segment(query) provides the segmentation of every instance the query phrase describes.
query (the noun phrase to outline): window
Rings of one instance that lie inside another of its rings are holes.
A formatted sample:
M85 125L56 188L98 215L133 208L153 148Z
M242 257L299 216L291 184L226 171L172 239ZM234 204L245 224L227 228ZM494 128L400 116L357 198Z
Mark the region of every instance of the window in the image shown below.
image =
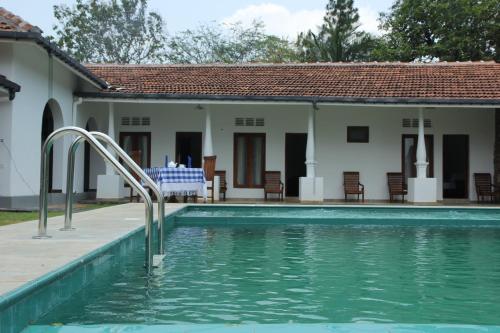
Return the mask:
M367 126L348 126L347 129L347 142L350 143L368 143L369 141L369 127Z
M147 132L120 132L120 145L125 152L142 168L150 167L151 161L151 133ZM138 176L132 172L128 166L124 167L135 176Z
M265 166L265 134L261 133L234 133L234 187L245 188L259 188L263 187L263 177Z

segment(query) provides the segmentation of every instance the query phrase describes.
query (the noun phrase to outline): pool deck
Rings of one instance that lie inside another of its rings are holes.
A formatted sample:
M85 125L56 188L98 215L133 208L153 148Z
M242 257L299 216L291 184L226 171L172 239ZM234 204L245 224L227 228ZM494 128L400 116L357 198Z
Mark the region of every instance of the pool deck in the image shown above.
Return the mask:
M64 216L49 218L47 232L53 238L45 239L32 239L37 232L38 221L31 221L0 227L0 297L32 281L96 250L109 243L122 237L135 230L144 226L144 203L131 203L87 211L73 214L73 226L77 229L72 231L60 231L64 222ZM169 214L185 206L184 204L166 204L165 213Z

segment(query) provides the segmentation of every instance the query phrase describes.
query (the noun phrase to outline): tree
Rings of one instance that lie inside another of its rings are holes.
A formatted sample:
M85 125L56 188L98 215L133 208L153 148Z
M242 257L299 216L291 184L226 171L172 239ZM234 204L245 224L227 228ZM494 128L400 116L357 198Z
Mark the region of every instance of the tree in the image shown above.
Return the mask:
M495 59L500 60L497 50L500 36L500 2L496 0L397 0L387 13L382 13L380 17L381 28L386 32L375 53L379 56L390 60L413 61L427 61L435 59L450 61L485 60Z
M322 25L316 34L310 30L304 33L299 34L296 44L299 49L300 57L302 61L312 62L319 61L349 61L370 60L371 56L371 51L374 47L376 43L376 39L368 33L360 30L358 9L353 6L353 0L330 0L326 7L326 14Z
M53 27L57 35L56 43L75 57L78 61L95 63L99 62L108 63L154 63L163 61L165 43L164 24L162 17L157 13L147 11L147 0L77 0L75 6L58 5L54 6L54 14L59 23Z
M288 62L295 59L295 53L292 47L288 41L275 36L265 34L263 22L255 21L250 27L245 27L240 23L222 25L216 24L202 25L193 30L189 29L181 32L171 38L168 43L167 59L173 63L232 63L255 62Z

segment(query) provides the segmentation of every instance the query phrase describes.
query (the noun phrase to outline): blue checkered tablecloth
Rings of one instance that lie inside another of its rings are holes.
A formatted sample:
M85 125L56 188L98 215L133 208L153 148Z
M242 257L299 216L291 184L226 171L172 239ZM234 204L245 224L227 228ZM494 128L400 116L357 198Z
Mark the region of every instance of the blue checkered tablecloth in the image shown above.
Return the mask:
M145 173L156 183L159 185L162 190L167 196L174 195L200 195L206 197L206 183L203 168L178 168L154 167L144 169Z

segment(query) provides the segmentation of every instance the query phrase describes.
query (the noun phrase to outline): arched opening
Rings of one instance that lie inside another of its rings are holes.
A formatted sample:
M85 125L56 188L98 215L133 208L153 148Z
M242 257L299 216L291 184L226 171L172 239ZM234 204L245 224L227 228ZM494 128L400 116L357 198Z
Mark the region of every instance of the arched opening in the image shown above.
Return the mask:
M97 175L98 171L96 168L98 163L99 157L95 150L91 149L90 144L85 141L84 148L84 192L96 192L97 183ZM98 131L97 123L95 119L91 117L87 122L85 128L88 131Z
M41 142L42 147L47 138L54 130L54 121L53 117L52 112L48 103L44 107L42 122ZM49 192L53 191L53 169L54 159L53 157L54 153L53 149L50 153L49 162L49 186L48 190Z
M51 99L45 105L42 118L41 141L41 147L49 135L56 129L62 127L62 115L61 110L57 102ZM62 142L56 142L51 150L49 160L49 185L48 192L59 192L62 187L62 178L54 179L54 174L61 173L62 163Z

